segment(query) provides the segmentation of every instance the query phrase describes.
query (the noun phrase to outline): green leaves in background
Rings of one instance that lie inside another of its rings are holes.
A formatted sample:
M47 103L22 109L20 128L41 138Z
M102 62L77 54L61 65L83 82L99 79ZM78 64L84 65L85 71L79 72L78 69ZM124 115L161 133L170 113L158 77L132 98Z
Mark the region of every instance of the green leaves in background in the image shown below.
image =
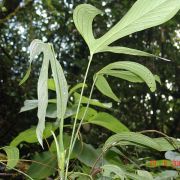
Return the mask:
M92 54L104 51L109 51L117 53L122 53L136 55L151 56L153 55L142 53L144 52L138 52L138 50L131 49L123 49L126 47L109 47L110 44L119 39L123 37L131 34L135 32L139 31L155 26L159 25L167 21L173 17L177 13L180 8L180 0L158 0L160 1L154 0L137 0L132 7L122 19L115 25L105 34L101 37L97 39L94 38L92 28L92 24L94 17L102 12L89 4L85 4L77 6L73 13L73 17L76 27L86 42L90 50L90 54Z
M36 127L32 127L32 128L26 130L22 132L16 137L11 141L10 146L14 146L14 147L19 145L19 144L23 142L32 143L37 143L38 141L36 134ZM51 134L52 136L51 131L54 131L59 127L52 124L54 123L46 123L46 126L44 131L43 138L47 138L51 136Z
M59 119L64 117L66 110L67 103L68 97L68 89L66 80L62 69L59 63L55 57L55 55L54 50L52 45L48 43L44 43L40 40L34 39L30 45L30 67L33 60L37 56L42 52L43 54L43 60L42 65L39 76L38 83L38 113L38 119L39 119L36 131L37 136L38 140L42 147L43 147L42 138L43 140L43 132L45 128L45 121L46 113L48 105L48 88L52 90L54 90L55 88L57 99L56 97L57 118ZM21 109L21 113L23 111L32 109L36 107L35 104L36 102L29 101L24 103L26 107L27 105L26 109L25 107ZM50 63L53 76L53 79L48 79L49 61ZM28 72L25 77L22 81L25 82L25 81L28 77L30 73L30 69L29 68Z
M57 163L57 159L55 154L51 153L48 151L40 153L39 153L34 156L33 161L34 161L30 166L27 172L28 175L34 179L44 179L49 176L56 172L58 170L56 169Z
M7 168L10 169L14 168L17 164L19 160L19 152L18 148L10 146L7 146L0 148L1 151L1 149L6 152L7 156Z
M145 82L153 93L156 89L156 86L155 77L146 67L140 64L135 62L125 61L121 61L119 62L111 63L102 69L97 73L96 74L94 80L96 80L96 86L101 93L109 97L118 102L119 101L118 97L114 94L106 79L105 80L104 75L114 76L115 77L119 78L124 79L131 82Z
M107 113L103 112L99 112L99 113L95 110L91 108L88 108L86 115L84 119L85 121L84 120L85 124L87 121L88 123L98 125L107 129L115 133L126 131L129 131L129 129L117 119L113 116ZM82 119L84 112L86 108L84 107L82 107L78 115L78 119Z

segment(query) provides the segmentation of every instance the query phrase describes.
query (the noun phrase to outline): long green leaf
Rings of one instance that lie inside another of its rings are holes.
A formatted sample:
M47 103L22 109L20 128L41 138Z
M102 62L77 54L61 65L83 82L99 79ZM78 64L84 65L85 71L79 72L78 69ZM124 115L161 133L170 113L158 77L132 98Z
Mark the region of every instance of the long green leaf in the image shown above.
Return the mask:
M98 125L106 128L107 129L108 129L113 132L118 133L125 131L129 131L129 129L123 124L118 120L116 118L109 114L104 112L101 112L99 113L93 117L87 120L89 123Z
M98 72L98 74L103 74L103 73L105 69L105 73L108 70L126 70L131 72L132 73L133 73L138 76L145 82L146 82L146 83L152 92L154 92L156 89L156 84L154 75L152 74L150 70L149 70L144 66L140 64L135 62L125 61L121 61L113 63L112 63L108 65Z
M53 76L54 81L56 89L57 109L57 118L61 118L64 117L66 110L67 103L68 99L68 89L67 82L65 78L64 73L61 66L55 57L55 55L54 50L52 44L51 47L51 55L52 55L50 60Z
M111 136L105 143L104 148L103 146L104 150L105 150L113 146L120 146L131 145L141 147L150 148L154 149L158 151L165 151L178 149L180 146L180 145L179 141L173 138L169 138L169 140L168 140L165 138L151 138L142 134L133 132L123 132Z
M153 139L147 136L143 135L139 133L131 132L123 132L121 133L120 133L113 135L109 138L108 139L105 143L103 148L106 149L112 146L118 146L127 145L131 145L149 147L156 150L160 150L160 145L154 141L153 140Z
M5 151L7 155L7 167L10 169L14 168L17 164L19 160L19 152L18 148L10 146L6 146L1 148L0 149L1 149Z
M109 52L118 53L131 55L140 56L146 56L155 57L155 55L142 51L130 48L117 46L108 46L104 48L100 51L103 52Z
M137 0L136 2L123 18L114 26L104 35L97 40L94 47L92 51L97 52L101 51L101 49L102 49L113 42L123 37L133 33L139 31L155 26L159 25L167 21L173 17L178 11L180 8L180 0Z
M37 91L38 91L38 111L37 115L39 120L38 123L36 131L37 136L38 140L42 147L43 147L43 141L42 143L43 136L43 132L45 128L45 121L46 111L48 104L48 74L49 60L48 56L49 52L47 50L48 47L44 45L44 58L42 64L41 70L39 75Z

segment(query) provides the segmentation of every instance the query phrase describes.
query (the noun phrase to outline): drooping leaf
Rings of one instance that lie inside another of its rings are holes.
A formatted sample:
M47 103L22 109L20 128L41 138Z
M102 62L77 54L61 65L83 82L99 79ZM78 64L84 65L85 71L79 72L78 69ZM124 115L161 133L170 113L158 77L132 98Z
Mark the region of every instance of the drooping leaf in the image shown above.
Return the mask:
M64 73L61 66L55 57L55 55L54 50L52 45L50 45L51 58L50 59L51 67L56 90L57 108L57 118L60 119L64 117L66 110L68 98L68 88L66 79L64 75Z
M166 0L137 0L132 7L122 19L108 31L108 32L98 39L97 39L92 51L94 52L98 52L105 47L109 45L113 42L123 37L133 33L139 31L155 26L159 25L167 21L173 17L178 11L180 8L180 1L178 0L170 0L172 1Z
M36 132L38 140L42 147L43 147L42 141L43 137L43 133L45 126L45 122L46 112L48 104L48 80L49 60L51 64L51 68L53 76L53 80L55 85L57 99L56 97L57 109L57 117L58 119L63 118L65 113L67 104L68 96L68 91L66 79L65 79L63 71L58 61L56 60L54 50L52 44L46 43L44 43L40 40L35 39L37 40L33 40L30 46L30 64L31 64L34 58L42 52L43 54L43 60L38 81L38 120L39 118L38 124L36 130ZM51 87L52 90L55 87ZM50 83L51 79L50 81L49 79L49 85ZM52 81L51 84L52 86Z
M98 90L103 94L108 97L109 97L118 102L120 101L119 99L114 93L109 85L107 81L104 77L103 75L98 75L96 79L96 83L95 84Z
M27 172L27 174L33 178L34 179L44 179L51 175L57 171L56 167L57 165L57 159L55 154L51 153L48 151L47 151L35 155L33 159L34 162L31 164Z
M169 138L169 140L168 140L165 138L151 138L142 134L133 132L123 132L113 135L110 137L108 139L105 143L103 148L105 150L114 146L123 146L128 145L135 146L143 148L151 148L158 151L165 151L178 149L180 146L180 145L179 141L173 138Z
M19 152L18 148L11 146L6 146L1 148L0 149L1 149L5 151L7 155L7 168L11 169L15 167L17 164L19 160Z
M14 147L19 145L19 144L23 142L32 143L37 143L38 141L36 134L36 127L32 127L32 128L26 130L22 132L16 137L11 141L10 146L14 146ZM59 126L56 126L51 123L46 123L46 125L43 136L43 139L46 138L50 137L52 135L51 132L51 131L55 131L58 127Z
M106 72L109 70L125 70L130 72L136 75L137 76L139 76L145 83L146 81L146 83L152 92L154 92L156 89L156 84L154 76L149 69L148 69L144 66L140 64L135 62L125 61L121 61L113 63L112 63L106 66L97 73L98 74L104 74L104 70Z
M180 141L174 138L170 137L166 138L167 137L162 137L158 138L154 138L154 141L159 144L161 148L160 147L161 151L168 151L175 150L180 148Z
M139 133L131 132L123 132L110 136L106 142L105 141L104 148L102 149L107 149L111 147L112 146L118 146L131 145L145 147L151 148L156 150L160 150L160 145L154 141L153 140L153 139L149 137Z
M37 114L39 121L38 119L38 124L36 130L36 132L38 140L42 147L43 147L43 141L42 143L43 136L43 132L45 128L45 121L46 111L48 104L48 76L49 58L48 59L49 52L47 50L48 47L44 45L44 57L38 80L38 85L37 89L38 97L38 110Z
M89 100L89 104L91 105L100 107L105 108L111 108L112 107L112 103L102 103L98 100L94 99L90 99L84 96L82 96L81 104L82 103L83 104L87 104ZM80 94L75 92L74 94L75 100L76 103L77 101L77 104L80 98Z
M98 125L106 128L107 129L108 129L113 132L117 133L125 131L129 131L129 129L123 124L118 120L116 118L109 114L104 112L101 112L99 113L93 117L87 120L89 123Z
M101 11L93 6L88 4L82 4L78 6L77 6L74 11L73 14L73 19L76 27L86 42L89 47L90 50L90 52L95 41L93 34L92 28L92 24L93 20L96 15L101 14Z

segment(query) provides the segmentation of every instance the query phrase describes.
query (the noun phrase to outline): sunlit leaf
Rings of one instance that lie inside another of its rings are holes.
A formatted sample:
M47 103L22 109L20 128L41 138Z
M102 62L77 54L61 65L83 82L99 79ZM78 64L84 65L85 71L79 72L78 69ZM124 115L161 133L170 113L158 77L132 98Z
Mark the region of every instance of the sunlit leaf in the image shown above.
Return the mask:
M25 81L29 78L31 70L31 64L28 68L28 69L24 77L19 83L19 85L21 85L25 82L27 82Z
M92 52L98 52L102 50L104 48L109 45L113 42L123 37L133 33L139 31L155 26L159 25L167 21L173 17L178 11L180 8L180 1L178 0L148 0L137 0L132 7L122 19L115 25L105 34L96 41L93 48Z
M19 152L18 148L11 146L6 146L1 148L0 149L1 149L5 151L7 155L7 168L11 169L15 167L17 164L19 160Z

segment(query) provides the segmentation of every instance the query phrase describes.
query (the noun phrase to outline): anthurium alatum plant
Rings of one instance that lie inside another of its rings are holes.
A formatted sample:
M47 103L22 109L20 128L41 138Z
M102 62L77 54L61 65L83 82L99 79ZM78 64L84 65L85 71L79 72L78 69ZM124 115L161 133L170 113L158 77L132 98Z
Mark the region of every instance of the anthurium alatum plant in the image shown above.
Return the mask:
M180 142L176 139L159 132L160 137L156 138L152 138L144 134L136 132L132 132L119 120L111 114L107 113L107 110L112 108L112 101L120 102L120 98L114 93L112 88L107 79L107 75L113 77L134 83L145 83L151 92L155 92L157 87L156 84L160 82L160 78L143 65L138 63L121 59L114 60L94 74L91 78L93 82L90 88L90 93L87 98L84 94L85 88L88 88L86 82L92 61L97 61L93 58L94 54L106 52L117 53L139 56L147 56L156 59L168 61L166 58L139 50L121 46L113 46L112 43L124 37L136 32L162 24L169 20L177 13L180 8L180 0L137 0L127 13L113 26L105 34L98 38L94 38L92 25L93 21L97 15L103 14L104 12L89 4L80 4L74 9L73 16L74 24L86 43L89 49L89 59L87 56L87 68L84 77L84 81L78 84L73 87L69 87L62 68L57 58L52 44L36 39L32 41L29 48L30 52L29 69L20 84L21 85L27 80L30 74L33 61L41 54L43 58L37 85L37 99L30 100L26 100L21 110L23 112L37 108L37 112L38 122L37 126L20 133L8 146L2 148L7 154L8 159L7 168L15 168L19 157L18 145L23 142L34 143L39 142L43 149L43 139L53 138L54 139L50 145L49 150L35 155L34 159L42 163L39 164L32 163L25 175L31 179L44 179L49 176L63 180L72 179L149 179L149 180L161 178L162 174L158 174L145 170L142 163L137 164L131 157L126 157L125 152L127 147L135 147L142 151L150 150L152 153L156 151L163 152L177 150L180 146ZM102 146L96 149L91 145L83 142L79 135L81 126L85 124L92 124L106 128L113 133ZM99 100L92 98L95 86L108 99L109 103L104 103ZM177 169L171 172L165 172L171 179L177 176ZM78 161L80 165L75 168L70 164L75 161ZM121 161L121 157L125 157L129 160L126 165ZM54 99L49 98L49 91L54 92ZM46 122L46 118L51 118L55 121ZM70 119L69 124L65 123L66 119ZM55 160L50 161L51 157ZM43 162L46 166L42 167ZM10 162L13 157L14 161ZM71 101L71 96L74 101Z

